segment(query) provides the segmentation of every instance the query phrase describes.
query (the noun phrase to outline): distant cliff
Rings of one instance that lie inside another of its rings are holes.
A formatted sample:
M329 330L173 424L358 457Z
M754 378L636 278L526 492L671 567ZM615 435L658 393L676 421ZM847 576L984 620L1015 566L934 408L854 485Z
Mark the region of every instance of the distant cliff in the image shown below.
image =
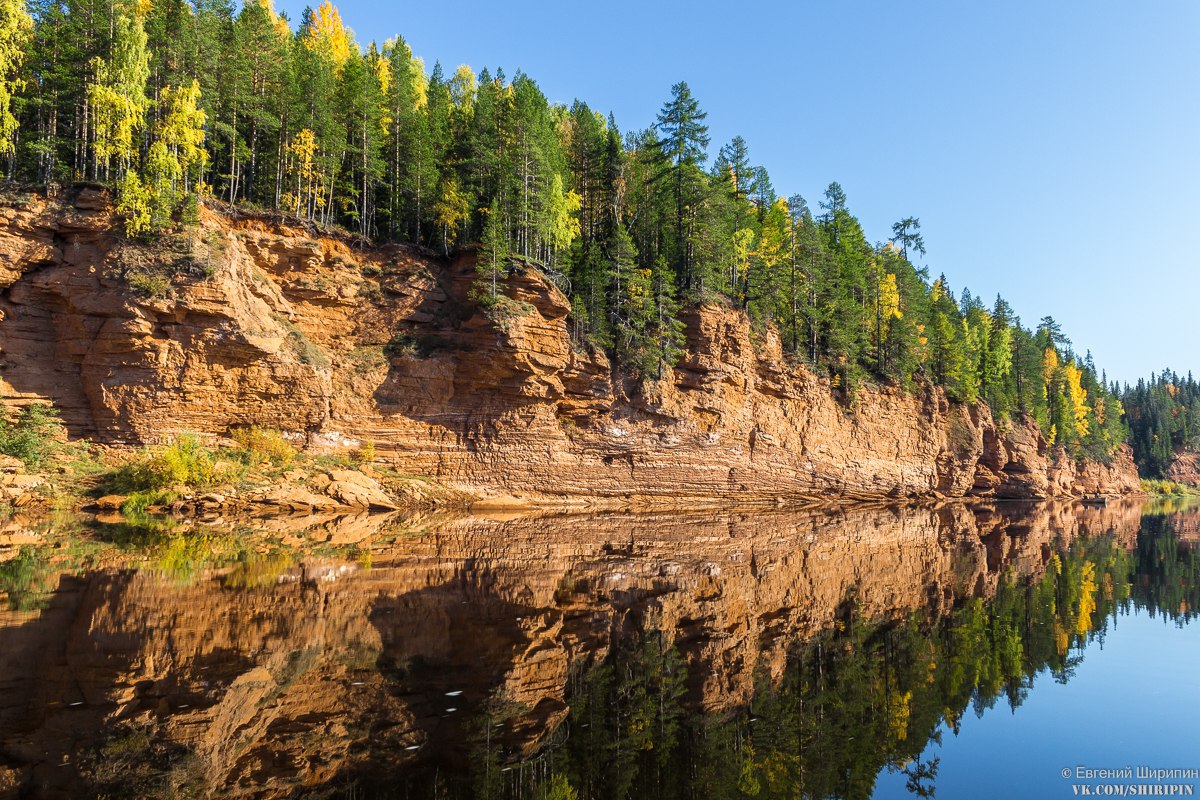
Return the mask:
M339 450L373 442L377 458L398 470L481 496L557 502L654 504L873 497L1046 497L1138 491L1138 477L1127 447L1108 464L1074 461L1049 446L1031 419L998 426L985 406L954 405L939 389L864 388L847 399L803 367L788 363L774 333L756 334L740 311L706 306L686 312L686 355L662 381L644 386L614 368L603 354L571 342L568 299L535 268L519 268L502 282L510 314L496 323L470 297L476 276L471 252L446 260L405 246L359 247L348 237L320 235L264 217L202 210L201 225L179 238L142 246L121 240L105 196L85 188L68 201L29 197L21 206L0 208L0 391L8 405L44 399L59 407L72 435L123 446L157 442L187 430L216 436L249 422L279 428L313 450Z

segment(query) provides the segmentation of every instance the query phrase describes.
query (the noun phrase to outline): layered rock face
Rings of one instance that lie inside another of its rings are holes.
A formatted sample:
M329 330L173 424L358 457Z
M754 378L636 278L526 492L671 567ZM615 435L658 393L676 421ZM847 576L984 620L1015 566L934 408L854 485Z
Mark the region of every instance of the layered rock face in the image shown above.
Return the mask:
M1200 452L1184 450L1176 453L1175 459L1167 470L1164 477L1168 480L1192 486L1200 486Z
M688 662L690 707L711 712L746 705L757 681L782 675L789 647L855 614L879 621L946 614L969 598L991 596L1001 580L1040 577L1056 552L1080 536L1112 533L1119 547L1135 545L1141 508L1125 503L1095 510L1050 503L970 511L960 503L936 509L855 509L845 513L669 514L393 520L360 543L375 563L312 557L265 572L210 571L186 581L144 567L62 575L44 611L0 611L0 784L39 798L90 796L114 784L135 792L134 769L153 769L161 796L275 798L344 784L359 775L400 779L420 771L464 775L472 749L486 745L510 763L529 756L556 734L569 710L572 682L621 643L654 630Z
M1051 449L1029 419L998 428L986 408L951 404L940 390L927 386L914 395L888 387L861 390L847 403L823 380L786 360L776 334L757 335L741 312L706 306L686 313L687 353L663 381L637 387L598 353L571 342L566 297L535 268L518 269L501 282L512 312L497 324L470 297L477 278L470 252L448 261L398 245L369 249L255 218L227 217L204 209L201 228L171 246L137 247L118 241L103 197L85 190L71 203L33 198L25 208L0 208L0 391L8 404L48 399L60 407L74 434L121 445L155 442L187 430L217 436L248 422L278 428L316 449L348 448L370 440L381 458L403 473L425 476L484 497L515 496L526 500L653 504L750 502L779 497L944 496L1037 497L1137 491L1137 476L1127 449L1110 464L1075 464ZM130 276L165 264L193 273L154 297L131 287Z

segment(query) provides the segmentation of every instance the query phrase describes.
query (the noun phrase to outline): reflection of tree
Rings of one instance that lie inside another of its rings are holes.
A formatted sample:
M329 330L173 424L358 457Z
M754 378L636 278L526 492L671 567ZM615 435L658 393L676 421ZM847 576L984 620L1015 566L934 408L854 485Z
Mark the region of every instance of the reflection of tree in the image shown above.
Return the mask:
M1147 609L1152 616L1160 613L1182 625L1194 618L1200 605L1200 561L1196 548L1180 540L1173 530L1174 519L1166 515L1149 515L1143 518L1143 525L1137 548L1138 573L1133 586L1132 598L1136 607Z
M16 556L0 564L0 593L6 596L9 608L18 611L28 611L40 608L51 588L49 580L51 573L48 551L30 546L25 546L20 548Z
M927 761L922 761L919 755L915 762L903 771L907 778L905 786L908 792L922 798L931 798L935 796L936 792L934 784L940 765L940 756Z
M596 667L577 683L577 696L572 700L570 751L581 797L658 796L680 777L674 774L681 766L675 757L684 715L682 703L687 672L678 650L668 646L662 634L652 630L642 635L640 641L616 651L606 664Z
M969 707L980 715L1001 698L1017 708L1039 672L1069 678L1083 643L1103 632L1106 619L1127 595L1130 557L1105 538L1078 541L1068 550L1051 558L1042 577L1032 580L1006 574L992 600L972 599L940 621L915 616L901 623L873 623L857 616L851 604L833 628L793 648L782 680L775 684L760 678L751 708L730 718L682 715L675 691L659 697L671 651L660 648L657 633L587 674L574 698L567 773L576 779L580 798L669 797L737 798L791 796L870 798L880 769L890 764L905 773L909 790L918 797L933 797L939 760L920 756L929 742L938 740L940 725L954 728ZM664 737L649 724L664 715L672 721Z
M1012 570L1002 575L992 598L967 600L943 618L917 614L900 621L869 621L857 614L852 595L832 628L792 647L781 679L758 678L751 706L732 713L704 715L686 708L686 663L664 633L649 631L615 643L604 662L578 666L570 678L567 698L571 708L563 743L524 763L529 780L490 783L486 796L500 798L576 797L582 800L803 797L870 798L881 768L903 773L909 793L934 798L940 758L924 754L946 728L955 732L968 709L980 716L999 701L1016 710L1040 674L1070 681L1089 641L1103 638L1114 612L1134 604L1189 617L1200 598L1200 564L1160 523L1149 517L1136 553L1121 550L1110 537L1082 538L1049 557L1041 574L1031 579ZM491 750L475 759L474 769L494 776L499 769L519 769Z

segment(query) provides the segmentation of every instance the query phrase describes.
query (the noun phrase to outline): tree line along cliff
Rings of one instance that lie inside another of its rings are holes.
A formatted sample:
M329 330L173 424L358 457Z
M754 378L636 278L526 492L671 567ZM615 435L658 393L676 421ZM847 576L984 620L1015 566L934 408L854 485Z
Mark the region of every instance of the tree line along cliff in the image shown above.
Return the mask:
M474 299L497 321L522 313L497 287L521 263L536 261L571 303L570 334L576 347L596 347L632 374L654 381L685 357L688 319L696 307L717 306L744 311L758 336L775 329L784 360L805 365L845 393L875 381L914 389L927 380L965 404L983 400L1001 423L1029 416L1048 441L1073 455L1107 459L1125 438L1120 402L1090 358L1075 351L1051 317L1027 326L1001 298L986 304L966 290L957 297L944 277L933 279L914 261L925 251L918 218L898 220L885 243L871 244L837 183L831 184L815 210L799 195L781 197L741 136L718 148L710 167L707 116L685 82L678 83L649 128L625 131L580 100L569 106L551 104L528 74L427 68L400 37L362 47L329 2L305 11L297 26L262 0L237 8L227 0L161 0L155 3L79 0L50 4L6 0L9 34L0 41L0 142L9 177L42 185L83 180L110 184L128 238L161 241L175 224L196 224L198 195L344 227L372 241L408 240L450 253L467 242L482 241ZM141 290L162 292L196 265L174 258L132 272Z
M983 497L1022 498L1139 490L1127 444L1107 459L1077 459L1049 441L1032 415L1018 411L999 419L985 403L955 403L942 388L918 377L912 386L864 384L855 391L789 357L777 327L757 327L743 310L716 303L689 305L680 310L683 342L678 360L655 380L622 367L606 351L573 338L572 303L537 264L516 260L497 278L497 293L508 305L503 317L479 297L479 248L446 258L409 245L366 246L347 233L321 233L267 214L199 208L199 222L148 245L127 240L103 190L84 188L49 199L32 193L0 209L0 394L11 407L52 402L74 436L115 445L154 445L191 432L218 438L250 424L274 428L313 453L352 453L366 448L399 474L426 478L478 498L621 505L760 502L783 497L808 503L849 498ZM163 264L177 272L163 280Z

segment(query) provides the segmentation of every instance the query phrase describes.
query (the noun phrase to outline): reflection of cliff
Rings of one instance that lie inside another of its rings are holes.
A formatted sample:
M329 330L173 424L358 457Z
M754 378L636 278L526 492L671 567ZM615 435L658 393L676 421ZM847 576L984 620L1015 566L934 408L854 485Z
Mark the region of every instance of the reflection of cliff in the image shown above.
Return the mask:
M565 717L571 676L604 658L612 645L645 628L663 631L690 665L689 696L697 707L718 711L750 701L756 673L781 676L790 644L828 629L852 606L869 619L897 619L913 611L941 615L970 596L992 594L1002 573L1038 576L1056 548L1078 536L1113 531L1128 547L1134 544L1140 513L1135 505L1088 511L1044 505L973 511L958 507L900 512L882 508L813 515L782 514L547 517L500 521L471 518L441 524L435 533L400 537L374 551L372 569L319 559L284 571L264 588L235 589L229 574L182 585L145 573L106 571L62 580L45 611L0 613L0 732L6 776L42 796L78 796L90 785L135 785L141 795L186 784L209 796L273 797L367 773L392 774L436 762L460 770L485 701L503 722L490 733L508 753L531 752ZM126 761L155 767L116 772Z

